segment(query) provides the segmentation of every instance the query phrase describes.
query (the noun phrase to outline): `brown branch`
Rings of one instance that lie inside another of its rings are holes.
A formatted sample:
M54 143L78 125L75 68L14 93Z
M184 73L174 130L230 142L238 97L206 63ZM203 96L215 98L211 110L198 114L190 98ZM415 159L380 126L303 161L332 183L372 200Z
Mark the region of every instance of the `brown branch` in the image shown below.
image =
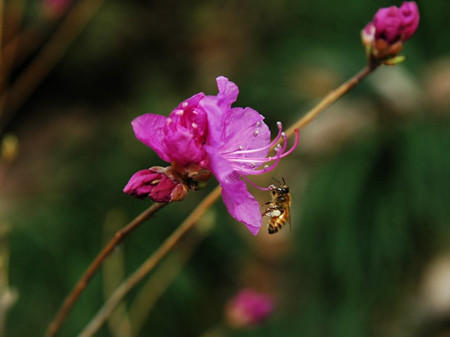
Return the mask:
M289 137L294 134L295 129L301 129L313 121L318 114L356 86L360 81L377 68L380 65L378 64L371 65L373 66L368 65L355 75L337 88L328 93L317 105L295 123L286 131L286 135Z
M209 207L214 204L221 194L221 188L218 186L203 199L202 201L185 220L163 243L132 275L119 286L109 299L85 328L79 335L79 337L85 337L92 336L102 325L117 306L130 291L146 276L147 276L162 259L175 245L195 224Z
M0 133L3 130L16 111L20 108L26 99L32 94L39 84L51 70L66 52L68 48L75 39L92 18L100 7L104 0L80 0L74 7L48 42L32 62L8 90L2 93L0 97L0 105L5 104L4 112L0 115Z
M61 307L58 311L55 317L48 327L45 336L48 337L53 337L57 333L72 307L104 260L115 248L122 240L146 220L149 218L160 209L167 205L166 203L155 203L138 216L126 226L117 232L111 241L105 246L81 277L71 292L66 298Z

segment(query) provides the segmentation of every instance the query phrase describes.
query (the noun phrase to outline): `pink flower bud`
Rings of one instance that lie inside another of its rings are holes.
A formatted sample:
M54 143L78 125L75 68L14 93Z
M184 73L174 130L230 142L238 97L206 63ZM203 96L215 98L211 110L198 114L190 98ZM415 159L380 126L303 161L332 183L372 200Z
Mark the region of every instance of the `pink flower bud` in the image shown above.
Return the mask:
M232 327L239 328L251 327L261 323L269 317L273 311L275 306L273 299L270 295L260 293L250 289L244 289L228 302L225 312L227 321Z
M410 38L414 34L418 27L420 19L419 11L418 7L416 3L411 1L412 2L404 2L400 8L403 15L403 32L404 34L403 39L404 41Z
M127 194L136 197L140 199L149 198L156 202L168 202L182 200L187 193L183 193L184 189L178 181L174 181L166 175L164 168L156 167L152 167L152 168L136 172L130 179L123 191Z
M370 60L378 60L387 63L396 56L402 50L403 42L410 38L417 29L420 18L419 11L416 3L412 1L408 2L404 2L400 8L393 6L379 9L371 22L367 24L361 33L363 43L366 47Z
M399 40L404 41L410 38L416 30L418 26L420 18L418 7L416 3L412 1L408 2L404 2L400 8L393 6L379 9L375 15L372 22L375 28L375 39L382 39L386 41L390 44L392 44Z

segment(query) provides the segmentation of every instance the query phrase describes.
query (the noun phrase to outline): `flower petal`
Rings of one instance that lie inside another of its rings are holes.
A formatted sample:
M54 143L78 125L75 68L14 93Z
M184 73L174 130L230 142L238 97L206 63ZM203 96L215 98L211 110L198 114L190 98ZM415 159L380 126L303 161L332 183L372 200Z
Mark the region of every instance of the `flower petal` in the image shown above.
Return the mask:
M260 229L262 222L262 218L258 201L249 193L245 184L243 181L239 180L232 184L223 184L222 197L229 213L238 221L244 224L253 235L257 235Z
M190 163L198 163L205 159L206 155L202 145L197 142L196 138L193 133L186 129L180 127L174 132L167 132L165 140L165 144L167 149L170 154L171 159L182 165L186 165Z
M256 111L248 107L246 108L233 108L226 114L223 122L222 141L220 152L224 153L229 152L233 152L239 150L248 150L262 148L270 143L270 131L267 125L263 122L264 117ZM251 154L251 157L265 157L269 151L269 149L265 149ZM242 155L244 158L246 155Z
M233 170L232 166L213 146L204 146L209 156L211 169L222 188L222 197L225 204L230 215L240 222L244 223L253 235L257 235L262 223L262 218L259 204L255 198L248 192L246 184L241 180L239 174Z
M132 125L136 138L140 141L154 150L159 157L167 162L171 162L171 159L168 154L164 141L165 137L164 130L164 126L167 119L166 117L159 115L149 113L140 116L136 118L132 121Z
M234 103L235 102L238 96L239 92L239 90L237 86L234 82L229 81L227 77L221 76L220 76L216 78L216 82L219 90L218 96L217 94L218 104L221 106L230 108L233 102Z

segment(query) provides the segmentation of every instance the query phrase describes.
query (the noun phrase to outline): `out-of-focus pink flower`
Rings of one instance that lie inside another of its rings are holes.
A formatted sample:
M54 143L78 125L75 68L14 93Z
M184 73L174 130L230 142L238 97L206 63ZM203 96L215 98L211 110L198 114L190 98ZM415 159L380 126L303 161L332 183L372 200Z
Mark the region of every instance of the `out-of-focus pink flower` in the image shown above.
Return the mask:
M199 93L181 103L168 117L154 114L147 114L137 117L132 123L136 137L156 152L161 159L171 163L181 178L185 177L185 181L188 186L196 183L198 175L192 173L192 167L198 167L212 172L222 187L222 196L229 213L236 219L245 224L252 234L256 235L261 226L262 218L258 201L248 192L246 184L242 179L250 175L256 175L268 172L275 168L281 159L292 152L298 143L298 131L294 145L286 152L287 138L282 131L281 123L277 123L279 131L274 141L270 141L270 130L263 121L264 117L251 108L232 108L231 105L236 101L239 91L237 85L222 76L217 78L218 94L209 96ZM278 143L282 137L284 141L283 146L277 145L274 157L268 157L269 149Z
M272 296L254 291L254 290L248 288L241 291L227 303L225 310L226 319L229 325L236 328L243 328L255 326L263 322L271 315L275 308L275 303Z
M124 192L140 199L149 198L157 202L167 202L183 200L188 190L177 181L170 178L167 173L165 168L159 167L151 167L153 168L137 171L130 179L124 189Z
M361 34L364 45L369 48L371 53L375 58L380 59L392 58L398 54L402 49L402 43L411 37L417 29L420 21L420 16L417 4L413 1L404 2L400 7L393 6L379 9L371 22L366 25Z

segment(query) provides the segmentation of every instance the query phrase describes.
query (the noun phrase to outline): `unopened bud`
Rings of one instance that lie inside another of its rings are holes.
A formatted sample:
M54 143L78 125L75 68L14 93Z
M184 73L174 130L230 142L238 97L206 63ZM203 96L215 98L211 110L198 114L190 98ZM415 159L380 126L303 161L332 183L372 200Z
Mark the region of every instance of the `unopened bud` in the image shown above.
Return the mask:
M420 17L417 4L413 1L404 2L400 7L393 6L379 9L372 20L361 32L362 41L366 48L366 52L370 60L389 64L388 60L397 56L401 51L403 47L403 42L410 38L416 31L419 23Z
M159 167L152 167L152 168L136 172L130 179L123 191L130 195L140 199L149 198L156 202L169 202L182 200L187 194L183 192L184 188L180 182L171 179L165 172L165 168Z

